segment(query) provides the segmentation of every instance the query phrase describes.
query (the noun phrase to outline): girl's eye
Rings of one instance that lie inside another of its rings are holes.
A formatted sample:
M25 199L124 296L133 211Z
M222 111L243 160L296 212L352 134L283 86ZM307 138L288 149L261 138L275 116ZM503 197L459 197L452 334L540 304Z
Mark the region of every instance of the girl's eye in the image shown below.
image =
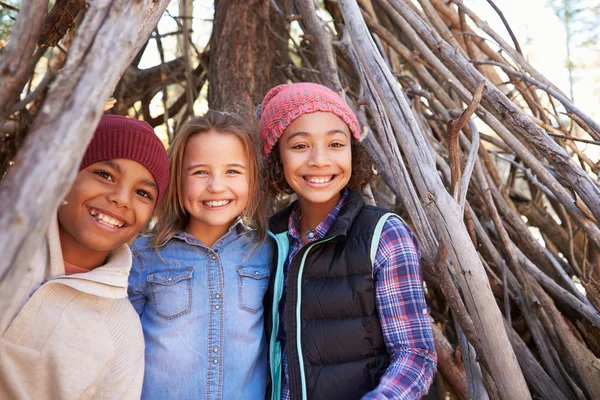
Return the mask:
M241 172L240 171L231 169L232 170L229 170L225 173L230 174L241 174Z
M103 170L96 170L98 171L94 171L94 173L100 176L105 179L110 181L114 181L112 175L107 172Z
M305 144L297 144L292 146L292 149L305 149L309 147Z
M192 174L195 175L207 175L207 172L202 170L198 171L196 171Z
M137 190L136 193L142 197L147 199L152 200L152 195L148 192L144 190Z
M344 143L336 142L335 142L331 144L331 147L335 147L337 148L344 147L345 145Z

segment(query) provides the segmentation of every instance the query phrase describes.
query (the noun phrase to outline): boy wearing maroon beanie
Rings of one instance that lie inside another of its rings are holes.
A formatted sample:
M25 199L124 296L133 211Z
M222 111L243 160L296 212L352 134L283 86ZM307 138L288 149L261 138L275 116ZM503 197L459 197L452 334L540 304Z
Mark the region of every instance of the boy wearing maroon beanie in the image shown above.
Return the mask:
M168 183L169 172L168 159L164 146L147 123L119 116L104 115L84 156L76 179L45 235L42 243L28 265L16 267L28 269L13 301L0 315L0 398L28 399L121 398L140 398L144 364L144 342L139 318L127 298L128 273L131 267L131 254L127 244L149 220Z

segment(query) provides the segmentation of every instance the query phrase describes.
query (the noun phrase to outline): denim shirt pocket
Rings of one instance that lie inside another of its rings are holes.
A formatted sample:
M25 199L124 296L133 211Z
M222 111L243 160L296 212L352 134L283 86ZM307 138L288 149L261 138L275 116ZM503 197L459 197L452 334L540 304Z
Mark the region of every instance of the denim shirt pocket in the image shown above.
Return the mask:
M160 317L168 320L172 320L186 314L191 313L192 303L192 283L193 267L182 269L175 269L149 272L147 276L147 282L150 288L155 314Z
M238 302L239 308L255 314L262 308L264 296L267 290L269 283L270 271L268 266L237 266L239 284L238 285Z

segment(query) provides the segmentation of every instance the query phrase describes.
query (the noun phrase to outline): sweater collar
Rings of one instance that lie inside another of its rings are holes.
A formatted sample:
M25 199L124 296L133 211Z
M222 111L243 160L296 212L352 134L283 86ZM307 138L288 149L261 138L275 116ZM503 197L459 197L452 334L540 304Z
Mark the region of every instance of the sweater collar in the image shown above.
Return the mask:
M58 223L57 217L55 215L45 236L48 252L48 257L46 261L46 270L50 272L48 278L48 283L58 283L75 288L76 290L99 297L112 298L127 298L127 293L128 277L132 261L131 252L126 244L121 245L110 253L105 263L101 266L88 272L69 275L65 275L64 264L60 242Z

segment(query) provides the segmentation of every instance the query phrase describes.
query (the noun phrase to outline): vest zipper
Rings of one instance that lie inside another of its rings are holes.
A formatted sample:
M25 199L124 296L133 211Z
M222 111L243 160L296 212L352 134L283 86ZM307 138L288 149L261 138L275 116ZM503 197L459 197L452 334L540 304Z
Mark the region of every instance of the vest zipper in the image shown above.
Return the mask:
M307 400L307 393L305 375L303 357L301 342L301 296L302 292L301 285L303 271L306 259L309 252L315 245L327 242L335 238L337 236L333 236L313 243L308 246L302 257L298 275L297 284L298 290L297 288L296 321L296 343L299 363L302 392L302 400Z

